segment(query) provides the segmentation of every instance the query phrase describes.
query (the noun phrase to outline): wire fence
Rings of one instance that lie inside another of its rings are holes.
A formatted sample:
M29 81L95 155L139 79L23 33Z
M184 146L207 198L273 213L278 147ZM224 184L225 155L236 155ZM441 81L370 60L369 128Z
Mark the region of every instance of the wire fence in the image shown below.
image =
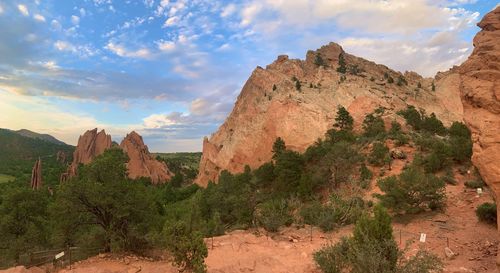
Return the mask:
M67 247L69 248L29 252L21 255L19 257L18 265L22 265L28 268L42 265L51 264L56 267L61 267L70 266L74 263L88 258L97 255L104 250L101 248L91 248L71 247Z

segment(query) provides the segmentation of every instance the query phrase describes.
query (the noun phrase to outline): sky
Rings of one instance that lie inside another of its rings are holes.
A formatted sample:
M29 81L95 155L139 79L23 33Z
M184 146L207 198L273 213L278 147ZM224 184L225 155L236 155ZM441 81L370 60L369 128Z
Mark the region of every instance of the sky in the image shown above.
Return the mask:
M480 29L475 25L485 14L500 3L496 0L250 0L243 1L201 0L0 0L0 128L19 129L23 128L52 135L69 144L76 145L79 135L92 128L104 129L118 142L132 129L141 134L152 152L201 151L203 137L215 132L230 112L243 85L256 66L266 66L282 54L303 59L307 50L318 48L333 41L341 44L347 52L383 64L400 71L413 70L427 77L465 61L472 49L472 38Z

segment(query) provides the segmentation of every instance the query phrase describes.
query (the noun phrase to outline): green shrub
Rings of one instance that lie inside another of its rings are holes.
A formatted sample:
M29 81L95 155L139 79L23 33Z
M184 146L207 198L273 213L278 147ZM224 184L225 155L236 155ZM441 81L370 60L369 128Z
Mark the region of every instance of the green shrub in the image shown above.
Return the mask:
M467 181L463 184L468 188L476 189L479 188L483 188L485 185L483 181L481 180L470 180L472 181Z
M384 195L377 195L383 205L398 213L416 213L428 209L432 210L442 208L445 204L445 183L439 178L433 175L424 172L415 167L410 167L402 172L399 177L393 176L378 181L378 184Z
M290 225L293 221L292 217L290 213L288 205L286 200L282 199L273 199L261 204L258 208L259 212L257 218L258 222L268 231L272 232L276 232L282 226L286 225Z
M496 204L487 202L482 204L476 209L476 214L479 220L490 224L495 224L496 226L497 220L497 211Z
M378 115L374 113L371 113L366 116L364 120L362 125L363 131L364 136L369 137L377 137L384 134L385 132L385 125L383 119Z
M340 73L345 74L347 70L344 55L342 52L339 56L337 71L338 72Z
M188 271L198 273L206 272L206 267L204 260L208 255L208 251L203 239L201 233L192 231L185 222L178 222L172 223L166 222L164 231L166 246L174 258L173 264L180 268L181 272Z
M362 164L360 168L360 180L362 183L361 187L364 189L365 189L368 187L369 183L373 176L373 173L367 168L365 164Z
M359 220L356 224L352 237L349 238L343 237L339 243L327 246L314 253L314 260L323 273L341 273L345 272L358 273L378 273L382 272L387 273L421 273L442 272L442 262L434 255L424 251L419 251L414 257L406 258L404 251L400 251L394 239L391 219L385 209L380 206L376 206L374 210L374 216L370 217L365 214Z
M382 166L386 163L386 159L391 156L389 154L389 149L385 144L380 142L377 142L373 144L373 146L371 152L369 156L369 162L374 165L378 166Z

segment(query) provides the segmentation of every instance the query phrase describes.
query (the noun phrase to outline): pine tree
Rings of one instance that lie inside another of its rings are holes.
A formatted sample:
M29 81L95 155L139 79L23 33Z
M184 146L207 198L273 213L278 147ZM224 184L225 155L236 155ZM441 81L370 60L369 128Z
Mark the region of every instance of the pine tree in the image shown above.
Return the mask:
M339 106L337 111L337 115L335 119L336 123L335 122L334 127L336 127L340 129L341 130L345 130L349 131L352 130L353 126L353 119L349 112L347 111L345 107L341 106Z
M344 74L345 74L347 69L346 68L346 64L343 53L342 52L339 56L338 65L339 65L337 69L337 72Z
M278 137L275 141L273 145L272 151L273 153L273 159L277 159L277 157L283 153L286 149L286 146L284 140L280 137Z

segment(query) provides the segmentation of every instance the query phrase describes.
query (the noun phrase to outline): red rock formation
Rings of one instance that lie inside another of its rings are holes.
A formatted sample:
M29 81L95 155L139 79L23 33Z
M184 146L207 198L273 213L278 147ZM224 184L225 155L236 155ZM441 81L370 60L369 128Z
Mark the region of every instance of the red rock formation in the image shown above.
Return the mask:
M73 157L73 161L69 167L68 172L61 175L60 181L64 182L71 177L76 176L77 169L79 164L87 164L91 162L94 158L103 153L105 150L110 148L112 144L111 140L111 136L106 134L105 130L101 130L98 134L96 127L95 129L86 131L83 135L79 137L78 143L74 152Z
M35 164L32 170L31 183L31 187L33 190L37 190L41 188L42 186L42 163L40 157L35 163Z
M66 153L63 151L58 151L56 155L56 160L59 162L63 164L65 164L67 159Z
M464 120L472 132L473 144L473 151L472 162L478 169L483 179L494 191L498 201L500 197L500 7L498 7L486 15L477 25L482 29L474 38L474 50L468 60L459 67L460 83L460 89L464 110ZM496 262L500 270L500 255ZM500 215L500 206L497 206L498 214ZM497 225L500 227L500 216Z
M211 137L204 140L200 170L196 183L205 186L209 180L216 180L220 172L225 169L231 172L242 172L245 165L255 168L271 159L272 144L278 136L283 138L288 148L302 152L319 138L323 138L325 133L333 125L338 105L342 105L350 111L355 121L355 128L359 128L366 114L381 106L386 108L384 119L388 122L394 119L401 119L394 113L410 104L424 109L429 113L433 112L447 125L456 120L462 120L462 108L458 89L448 86L458 86L458 76L444 74L436 83L436 91L430 90L434 79L424 78L413 72L402 74L383 66L346 53L339 45L332 43L315 51L309 51L305 60L293 60L285 56L279 56L277 60L264 69L260 67L256 68L244 86L229 117ZM336 71L341 53L347 63L348 73L344 76ZM395 83L391 84L385 79L386 74L396 80L401 76L405 77L408 85L399 86ZM321 67L316 64L318 55L326 65ZM300 81L301 88L297 91L295 79ZM418 88L419 82L422 88Z
M129 161L127 164L128 173L129 177L133 179L141 177L146 177L150 178L153 184L163 183L169 180L173 175L170 171L165 163L157 160L149 153L148 148L144 143L142 137L134 131L133 131L127 135L121 143L120 146L129 157Z

